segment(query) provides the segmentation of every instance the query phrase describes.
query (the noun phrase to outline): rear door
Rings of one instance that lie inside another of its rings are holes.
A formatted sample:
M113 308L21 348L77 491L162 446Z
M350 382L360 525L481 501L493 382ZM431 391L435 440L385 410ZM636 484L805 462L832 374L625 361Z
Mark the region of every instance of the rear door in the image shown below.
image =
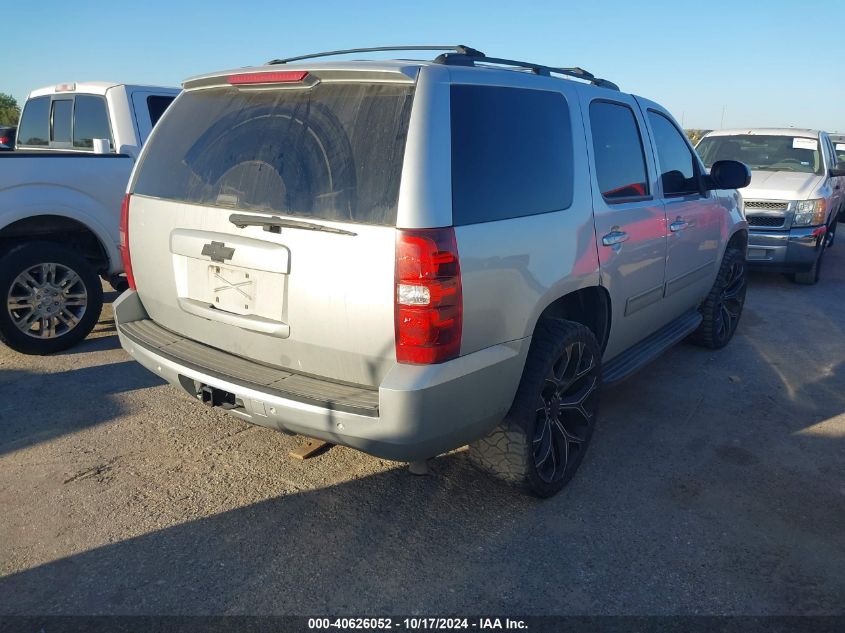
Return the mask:
M145 142L152 130L167 108L176 97L172 95L163 95L148 91L139 91L132 92L132 104L136 122L136 130L139 136L141 146Z
M355 384L377 385L394 360L394 260L398 194L414 81L397 72L395 80L366 83L359 72L354 81L322 81L312 74L300 83L241 87L228 85L183 92L159 122L155 136L144 149L131 189L130 243L137 290L151 318L164 327L201 343L262 363ZM276 221L276 226L261 226L262 221Z
M666 284L663 309L669 318L674 318L700 303L713 284L717 271L720 248L726 239L726 212L713 191L702 191L701 179L703 167L688 140L668 114L649 102L642 103L658 167L660 195L664 203L668 229L668 254L666 264Z
M606 359L612 358L666 323L662 306L666 251L666 226L663 205L655 196L654 163L643 133L644 126L639 109L631 96L608 91L605 97L594 97L599 91L585 89L582 93L582 105L588 137L588 152L591 156L593 201L602 284L608 289L613 304L611 333L606 350Z

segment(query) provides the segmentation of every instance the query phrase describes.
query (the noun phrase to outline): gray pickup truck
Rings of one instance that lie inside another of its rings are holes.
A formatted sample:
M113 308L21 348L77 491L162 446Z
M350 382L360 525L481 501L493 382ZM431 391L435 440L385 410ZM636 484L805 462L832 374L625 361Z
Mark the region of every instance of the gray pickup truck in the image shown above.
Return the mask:
M819 279L826 249L833 245L839 217L845 217L845 163L839 161L834 145L827 133L816 130L789 128L759 128L715 131L704 136L696 147L707 167L722 159L740 160L752 169L752 183L743 191L744 209L749 225L748 264L754 268L791 273L795 282L803 284L815 284Z
M122 240L131 287L114 305L121 345L140 363L205 404L220 407L249 422L342 444L385 458L414 462L470 443L469 457L481 468L543 497L559 491L579 466L595 429L601 384L622 379L685 337L713 349L726 345L736 330L745 296L747 230L736 189L749 183L749 169L735 161L716 162L708 174L674 119L664 108L583 71L488 57L472 48L455 47L432 61L276 61L264 66L214 73L188 80L144 149L128 188Z
M16 152L0 152L0 296L4 302L0 314L0 340L21 353L48 354L68 348L84 338L98 321L102 303L102 289L98 274L120 288L122 264L118 249L118 233L121 203L133 165L158 118L180 91L174 88L116 84L108 82L64 83L32 91L25 103L17 133Z

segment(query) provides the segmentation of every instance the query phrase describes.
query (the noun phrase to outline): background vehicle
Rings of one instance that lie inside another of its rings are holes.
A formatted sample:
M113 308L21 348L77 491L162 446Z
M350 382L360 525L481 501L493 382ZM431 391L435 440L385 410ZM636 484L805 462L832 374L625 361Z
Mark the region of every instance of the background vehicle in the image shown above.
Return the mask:
M826 246L833 245L839 215L845 206L845 164L837 162L833 144L827 134L819 131L789 128L722 130L709 133L696 145L706 167L715 161L728 158L745 162L752 170L752 182L743 192L744 207L750 230L748 257L748 265L792 274L797 283L813 284L818 281Z
M158 118L177 94L179 89L94 82L57 85L33 91L24 106L18 130L17 151L0 154L0 298L0 341L23 353L45 354L65 349L86 337L98 319L102 303L102 290L98 274L121 286L122 263L117 249L120 205L135 160Z
M735 187L748 184L748 168L732 161L716 164L708 175L672 117L656 103L627 94L586 72L491 58L463 46L433 61L278 63L192 78L164 118L133 173L124 207L124 253L131 289L114 304L121 344L142 364L204 402L251 422L351 446L387 458L414 462L471 442L471 458L482 468L545 497L559 490L578 468L594 429L600 383L622 378L686 336L715 349L726 344L734 333L744 302L746 229Z
M0 150L12 150L14 149L16 133L16 127L12 126L0 126Z
M831 141L834 146L834 152L837 162L845 162L845 135L841 134L830 134ZM840 214L840 221L845 221L845 217Z

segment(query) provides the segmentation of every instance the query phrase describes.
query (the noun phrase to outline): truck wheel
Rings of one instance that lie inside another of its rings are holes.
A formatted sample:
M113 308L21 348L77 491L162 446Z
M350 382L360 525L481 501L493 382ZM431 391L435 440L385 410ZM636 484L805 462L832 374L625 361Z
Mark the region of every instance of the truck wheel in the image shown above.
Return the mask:
M819 281L822 264L826 250L824 244L820 249L817 257L811 269L807 271L793 274L793 281L798 284L805 285L814 285Z
M746 262L745 253L739 249L728 247L725 252L717 277L711 290L699 308L703 319L696 331L689 338L695 344L714 349L722 348L731 340L738 326L745 300L747 287Z
M14 247L0 261L0 296L3 300L3 308L0 312L0 340L16 351L23 353L44 355L67 349L85 338L97 322L102 306L102 285L92 266L83 258L63 247L49 242L31 242Z
M470 444L469 459L479 468L508 482L524 488L539 497L550 497L562 489L579 467L590 441L596 421L601 381L601 350L592 332L582 324L551 318L539 324L532 341L523 375L510 411L502 422L488 435Z

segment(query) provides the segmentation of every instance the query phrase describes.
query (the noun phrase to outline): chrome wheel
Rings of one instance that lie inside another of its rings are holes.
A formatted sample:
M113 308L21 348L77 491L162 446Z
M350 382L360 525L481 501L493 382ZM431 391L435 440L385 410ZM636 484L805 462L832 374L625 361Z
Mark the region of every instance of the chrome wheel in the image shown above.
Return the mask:
M598 361L584 342L574 342L566 347L563 354L552 367L546 378L537 403L532 451L534 464L538 476L546 483L558 482L566 477L571 466L577 466L579 452L585 450L590 428L595 418L597 403L597 389L599 381Z
M63 336L76 327L85 314L88 304L88 292L84 283L79 275L69 267L56 263L40 263L26 269L15 278L10 287L7 298L7 310L15 326L26 335L38 339L51 339Z
M722 291L719 296L716 307L715 330L716 338L722 340L729 338L736 328L742 311L746 292L746 269L745 262L741 260L734 260L729 268L726 282Z

